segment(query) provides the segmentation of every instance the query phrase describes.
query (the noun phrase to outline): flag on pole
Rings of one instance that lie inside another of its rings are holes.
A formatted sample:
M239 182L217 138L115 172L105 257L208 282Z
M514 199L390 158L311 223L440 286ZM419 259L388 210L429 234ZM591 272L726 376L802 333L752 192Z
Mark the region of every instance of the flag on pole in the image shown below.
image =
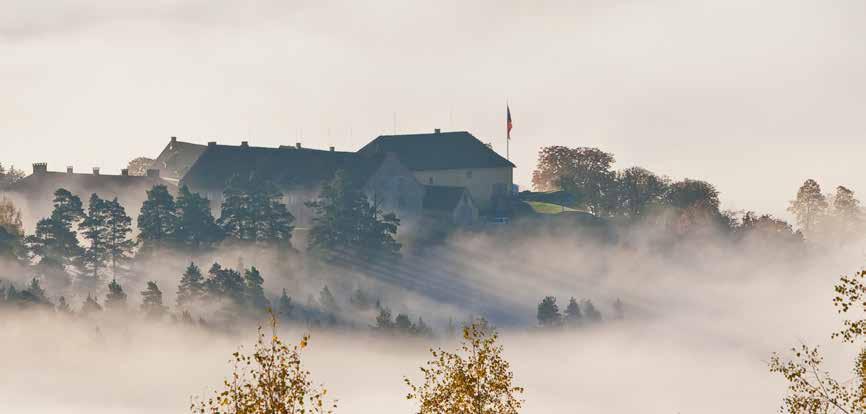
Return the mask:
M512 129L512 119L509 106L507 103L507 139L510 140L510 133Z

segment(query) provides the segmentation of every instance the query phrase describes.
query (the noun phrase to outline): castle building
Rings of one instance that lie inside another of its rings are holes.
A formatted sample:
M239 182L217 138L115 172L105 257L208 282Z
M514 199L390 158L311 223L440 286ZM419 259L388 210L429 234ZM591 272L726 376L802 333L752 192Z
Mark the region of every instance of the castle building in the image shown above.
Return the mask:
M466 131L444 132L437 129L433 133L401 135L384 135L378 137L358 151L359 154L394 153L413 173L418 182L427 186L464 187L483 214L494 214L499 200L509 196L513 185L513 169L515 165L495 152L488 146Z
M392 154L363 154L303 148L300 143L293 147L287 146L276 148L252 147L245 141L239 146L220 145L211 142L180 181L180 185L202 194L212 201L212 207L217 210L223 201L223 192L233 176L248 177L253 173L259 178L272 182L282 192L289 211L294 215L299 226L309 225L312 220L312 212L304 203L318 198L322 184L332 179L338 170L344 170L353 182L361 188L370 200L386 212L393 212L402 217L409 217L421 213L425 191L423 186L415 180L414 174Z
M145 176L131 176L125 168L120 175L102 174L99 168L93 168L92 173L76 173L72 167L67 167L65 172L48 171L48 163L34 163L32 174L3 189L4 196L10 197L20 206L28 206L22 209L28 216L24 220L31 222L49 215L53 207L52 202L56 189L63 188L80 197L86 206L91 194L95 194L104 199L118 199L125 208L130 216L136 216L141 205L146 198L146 191L157 185L161 184L173 187L172 182L163 180L158 169L149 169Z

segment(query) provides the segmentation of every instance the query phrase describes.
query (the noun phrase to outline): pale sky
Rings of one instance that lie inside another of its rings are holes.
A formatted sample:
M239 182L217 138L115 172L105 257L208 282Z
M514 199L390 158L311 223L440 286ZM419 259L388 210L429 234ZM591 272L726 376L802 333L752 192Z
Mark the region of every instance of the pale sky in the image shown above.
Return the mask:
M710 181L722 192L723 207L781 214L803 179L816 178L827 191L841 183L866 196L863 155L866 126L866 2L859 0L641 0L480 0L407 1L311 0L234 1L224 0L0 0L0 162L30 169L31 162L46 161L52 171L71 165L84 172L95 166L114 173L138 155L155 157L172 135L189 141L275 146L300 141L306 146L355 150L382 132L408 132L468 130L504 155L505 101L510 101L514 122L511 150L517 184L527 187L541 145L593 146L615 153L618 169L638 165L675 178L688 177Z

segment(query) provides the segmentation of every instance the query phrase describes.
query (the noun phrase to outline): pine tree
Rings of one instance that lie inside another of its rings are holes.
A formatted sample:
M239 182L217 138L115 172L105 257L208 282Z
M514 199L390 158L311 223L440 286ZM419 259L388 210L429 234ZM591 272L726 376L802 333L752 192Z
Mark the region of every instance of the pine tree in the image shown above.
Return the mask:
M204 281L200 268L191 262L184 272L179 284L177 294L177 306L181 308L194 303L204 297L205 290Z
M142 243L142 248L148 251L169 245L174 239L178 221L175 202L165 185L156 185L147 191L147 198L141 208L137 223L139 231L139 239Z
M100 269L105 267L106 262L109 258L109 239L110 237L108 225L109 209L106 201L100 198L94 193L89 200L88 213L80 225L83 231L84 238L88 241L89 245L85 250L83 257L83 261L91 276L96 279L100 276Z
M245 294L245 283L243 278L238 271L228 268L222 268L218 263L214 263L209 272L209 276L205 283L205 290L208 296L215 299L228 299L239 305L244 304Z
M175 239L183 245L196 251L202 249L212 247L224 238L223 230L217 225L210 208L210 201L197 193L192 193L187 186L182 186L176 202L177 214L177 226L175 230Z
M40 280L36 277L32 278L28 287L26 290L32 297L35 302L39 304L51 305L50 301L46 294L45 290L41 287Z
M143 312L150 317L157 318L161 317L166 313L166 308L163 304L162 293L154 281L148 281L146 289L141 292L142 298L142 303L141 308Z
M328 288L328 286L324 286L320 293L319 298L319 302L323 310L330 313L334 314L339 312L339 307L335 298Z
M294 227L294 218L282 201L283 195L272 182L260 179L255 173L245 177L233 176L225 190L219 223L228 238L238 241L247 242L269 243L289 245Z
M80 311L82 315L86 316L96 312L102 311L102 307L89 293L83 304Z
M292 311L294 306L291 301L291 298L287 294L286 289L282 289L282 294L279 298L277 302L276 310L278 316L284 320L289 320L292 316Z
M575 326L580 323L582 318L582 314L578 303L574 297L571 297L567 306L564 313L564 319L566 324L570 326Z
M600 312L595 307L591 300L581 300L581 306L583 310L583 313L589 322L599 322L602 320L602 316Z
M350 259L354 256L361 259L386 258L395 258L399 256L400 244L394 239L400 222L394 214L385 214L375 205L371 204L357 186L353 184L345 171L338 171L333 179L324 185L317 200L305 204L315 212L309 240L309 249L329 261Z
M562 318L558 307L556 303L556 298L552 296L544 297L537 308L537 320L541 326L546 327L558 326L560 323Z
M107 254L110 260L112 269L112 274L116 279L118 266L128 261L131 257L132 251L135 245L134 241L129 238L129 235L132 231L131 225L132 219L127 215L123 206L119 203L117 198L105 203L107 211L106 225L107 229L106 246Z
M432 328L427 325L419 315L417 323L413 327L413 333L418 336L422 336L431 337L433 336L433 332Z
M354 292L350 299L350 303L357 309L362 311L369 310L373 306L372 301L364 291L359 288L354 291Z
M270 304L264 293L263 286L264 281L259 271L254 266L244 271L244 276L246 303L252 310L261 312L267 309L270 305Z
M104 304L105 308L109 310L122 310L126 308L127 300L127 294L123 290L122 286L114 279L108 284L109 293L106 296Z
M74 270L81 264L81 260L84 250L79 243L75 228L85 216L81 200L66 189L58 189L54 194L54 207L50 217L42 219L38 221L34 235L28 236L25 240L29 252L38 259L37 263L42 273L51 275L68 277L68 272Z
M394 323L394 327L397 332L401 334L411 334L413 326L411 321L408 316L408 315L400 313L395 318Z
M376 324L375 329L379 331L388 332L392 331L394 328L394 323L391 318L392 318L392 314L390 309L386 307L380 309L380 311L376 319Z

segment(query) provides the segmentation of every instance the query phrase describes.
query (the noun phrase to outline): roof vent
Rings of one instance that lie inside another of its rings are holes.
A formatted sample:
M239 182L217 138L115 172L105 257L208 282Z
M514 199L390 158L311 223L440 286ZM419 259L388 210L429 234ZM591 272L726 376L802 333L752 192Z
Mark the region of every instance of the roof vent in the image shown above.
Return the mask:
M177 138L176 136L172 136L170 140L170 142L175 143L177 142Z
M129 170L127 169L122 169L121 171L121 175L124 176L129 176Z
M43 163L34 163L33 166L33 172L34 174L41 173L46 173L47 171L47 163L41 162Z
M435 134L439 134L441 133L441 129L440 128L436 128L435 130L434 128L434 132Z
M216 141L209 141L208 143L208 147L215 147L217 145Z
M249 145L248 141L242 141L241 143L241 147L249 147Z
M299 142L296 143L296 148L299 149L303 148L302 147L302 144Z
M92 172L93 170L93 175L100 175L100 168L98 167L93 167Z
M67 166L66 169L66 173L69 174L73 174L74 172L74 168L71 166Z
M330 146L329 150L331 151L329 152L333 152L335 151L335 147L334 146Z

